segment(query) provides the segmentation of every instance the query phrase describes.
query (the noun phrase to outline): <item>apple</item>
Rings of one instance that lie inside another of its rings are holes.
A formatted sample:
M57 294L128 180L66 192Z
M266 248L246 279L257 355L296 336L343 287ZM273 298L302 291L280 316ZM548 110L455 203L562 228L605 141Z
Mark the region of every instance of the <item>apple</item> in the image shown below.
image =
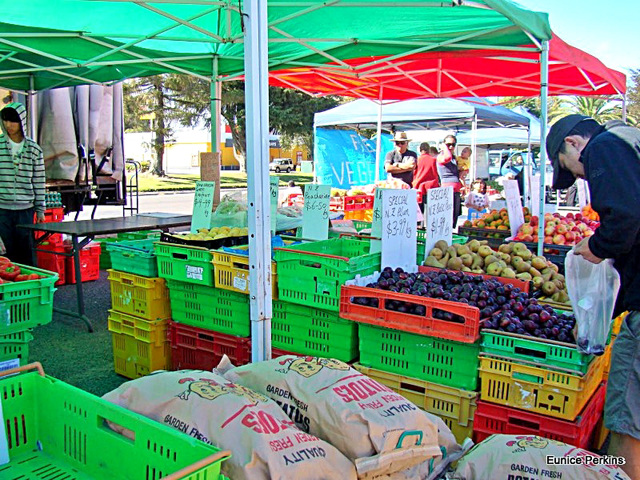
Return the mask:
M544 244L553 244L553 237L549 235L544 237Z
M551 243L558 245L563 245L567 242L564 236L565 235L557 234L553 237L553 242Z
M536 216L532 216L530 220L530 224L532 227L536 227L539 223L539 218Z
M533 242L533 236L529 234L530 235L525 235L522 237L522 241L525 242Z
M537 234L533 234L532 236L533 238L533 242L536 243L538 242L538 236Z
M545 235L548 236L552 236L555 232L555 226L551 225L547 225L544 230Z
M570 213L567 213L566 218L570 219L574 219L574 214L572 212L568 212Z
M532 226L530 224L526 224L526 223L522 225L520 229L520 233L524 235L530 235L532 234L534 230Z
M552 220L554 218L552 214L550 213L545 213L544 217L545 221Z
M577 225L577 228L582 232L583 232L590 228L584 223L581 223Z
M565 233L565 238L567 242L572 242L576 240L576 235L572 232L570 231Z
M594 234L593 230L589 229L588 229L583 232L583 237L588 237L593 235Z
M574 217L577 220L581 220L583 219L583 215L580 213L576 213Z
M556 233L562 235L568 232L567 226L563 224L559 224L556 228Z
M557 213L553 213L553 217L557 219L561 218L561 215L560 214L556 212Z

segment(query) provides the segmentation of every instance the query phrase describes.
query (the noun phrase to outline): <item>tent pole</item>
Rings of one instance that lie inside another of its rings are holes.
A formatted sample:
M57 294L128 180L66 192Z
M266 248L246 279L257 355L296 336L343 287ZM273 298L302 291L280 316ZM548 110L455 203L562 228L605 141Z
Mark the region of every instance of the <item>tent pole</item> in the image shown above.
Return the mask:
M382 114L382 110L383 106L382 101L382 88L380 95L378 113L377 126L376 149L375 172L375 181L380 181L380 167L381 145L381 136Z
M541 60L541 114L540 137L540 204L538 234L538 249L537 254L541 256L543 254L544 234L545 223L544 219L545 211L545 196L546 191L545 184L546 156L547 158L546 146L548 103L548 54L549 44L547 40L542 43Z
M271 252L269 174L268 168L269 152L268 78L267 0L258 0L245 3L245 21L246 35L244 52L246 112L247 180L250 269L249 274L249 288L252 352L252 362L262 361L271 358L271 328L272 306L271 271Z
M470 171L469 173L471 177L470 180L470 184L476 179L477 173L477 166L474 160L474 156L475 154L477 159L477 126L478 124L477 113L473 116L472 131L472 142L471 140L472 155L470 159Z
M35 88L35 83L34 76L30 74L29 79L28 104L29 115L28 116L28 135L33 139L37 141L36 124L36 108L35 101L36 97Z
M220 150L220 140L221 136L220 131L221 105L221 91L222 85L218 77L218 57L214 56L212 63L212 76L210 86L211 137L211 150L213 158L213 179L215 180L214 195L214 209L220 201L220 171L221 159L217 158Z
M625 122L627 121L627 97L626 93L623 93L622 96L622 121Z
M531 150L531 127L529 124L527 131L527 153L526 158L524 161L523 167L525 171L525 181L523 182L525 190L523 193L523 197L525 201L525 205L532 209L531 182L532 171Z

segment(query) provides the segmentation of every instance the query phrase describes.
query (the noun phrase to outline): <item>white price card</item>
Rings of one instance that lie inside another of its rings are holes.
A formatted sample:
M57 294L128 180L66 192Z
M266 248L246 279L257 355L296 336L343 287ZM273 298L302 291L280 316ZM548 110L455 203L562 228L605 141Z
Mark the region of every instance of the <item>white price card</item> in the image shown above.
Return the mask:
M530 188L531 208L531 215L540 217L540 175L532 175L531 178Z
M271 228L272 236L276 231L277 213L279 190L279 176L270 176L270 203L271 207L270 211L271 217Z
M331 188L329 185L306 184L304 191L303 228L302 237L306 239L321 240L326 240L328 237L329 215L329 208Z
M517 180L505 180L503 184L506 199L508 215L510 224L511 233L512 237L516 235L520 227L524 222L524 217L519 188Z
M382 233L381 237L382 245L381 263L383 267L402 268L406 270L415 267L417 244L416 229L417 225L415 205L417 201L415 190L393 189L388 189L382 191Z
M374 200L372 216L371 236L375 238L371 239L370 253L377 253L381 251L381 243L380 239L382 235L382 194L384 189L377 187L374 193Z
M441 187L439 188L433 188L426 191L425 224L426 241L425 244L425 258L434 247L438 240L445 240L451 246L453 230L453 187Z
M587 188L587 182L582 179L577 179L578 205L580 209L584 208L589 202Z
M196 183L193 207L193 213L191 227L191 233L197 233L198 230L202 228L210 229L213 206L215 185L215 182L209 182L197 181Z

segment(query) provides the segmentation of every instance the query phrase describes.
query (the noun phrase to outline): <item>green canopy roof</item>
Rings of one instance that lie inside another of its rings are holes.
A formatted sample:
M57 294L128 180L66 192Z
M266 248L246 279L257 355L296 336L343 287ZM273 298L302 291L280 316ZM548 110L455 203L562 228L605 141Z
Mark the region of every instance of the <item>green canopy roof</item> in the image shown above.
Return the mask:
M30 0L17 7L14 1L0 0L12 24L0 24L0 86L27 91L32 84L35 90L96 82L101 83L166 72L188 73L210 78L214 72L213 59L217 58L217 73L221 76L243 75L244 44L242 2L235 0L158 0L154 2L139 0ZM271 70L332 64L332 68L352 68L340 61L356 58L389 58L430 51L508 48L534 44L552 38L547 14L528 11L507 0L454 0L449 2L422 0L268 0L269 65Z

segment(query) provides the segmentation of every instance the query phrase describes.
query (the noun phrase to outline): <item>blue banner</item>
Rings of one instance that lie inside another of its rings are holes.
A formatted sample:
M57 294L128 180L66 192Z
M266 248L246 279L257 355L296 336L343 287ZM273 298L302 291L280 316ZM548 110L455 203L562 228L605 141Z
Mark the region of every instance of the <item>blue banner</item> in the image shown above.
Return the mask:
M316 173L319 183L337 188L348 189L352 186L358 186L370 184L375 182L375 165L376 139L366 139L355 131L320 128L315 128L314 158ZM384 170L384 159L387 152L393 149L393 145L391 141L391 135L383 133L381 143L380 179L387 179Z

